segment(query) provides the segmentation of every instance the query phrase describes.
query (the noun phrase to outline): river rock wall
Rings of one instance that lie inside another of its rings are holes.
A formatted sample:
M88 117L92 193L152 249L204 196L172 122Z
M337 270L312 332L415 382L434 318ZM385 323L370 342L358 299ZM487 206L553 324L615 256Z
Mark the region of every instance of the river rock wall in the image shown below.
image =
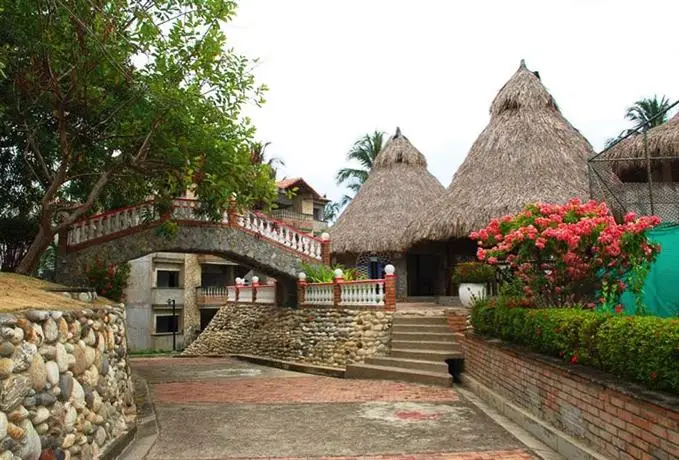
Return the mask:
M22 459L37 460L44 450L48 458L90 459L98 457L115 440L126 433L134 424L135 406L128 362L124 310L120 305L74 311L54 311L34 310L14 313L0 313L0 460Z
M211 355L243 354L334 367L345 367L348 363L363 362L366 357L388 354L393 313L374 310L358 310L317 307L296 309L251 304L223 306L200 336L187 349L183 354L200 356Z

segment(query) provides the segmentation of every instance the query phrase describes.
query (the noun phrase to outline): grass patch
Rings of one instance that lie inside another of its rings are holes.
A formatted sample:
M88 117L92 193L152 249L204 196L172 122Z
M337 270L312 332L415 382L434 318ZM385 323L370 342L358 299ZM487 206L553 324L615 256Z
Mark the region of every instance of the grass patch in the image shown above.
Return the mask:
M12 273L0 272L0 312L8 312L34 309L75 310L100 306L109 305L113 303L107 299L100 297L93 303L84 302L66 297L62 292L50 292L45 289L53 289L64 288L64 286L35 278Z

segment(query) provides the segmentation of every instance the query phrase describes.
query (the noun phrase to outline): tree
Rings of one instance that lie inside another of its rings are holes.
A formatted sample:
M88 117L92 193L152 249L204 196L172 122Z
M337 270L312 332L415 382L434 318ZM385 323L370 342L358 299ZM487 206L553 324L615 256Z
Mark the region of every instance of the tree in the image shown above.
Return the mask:
M661 125L667 121L668 117L667 110L670 104L669 100L664 96L659 100L655 94L652 98L646 98L636 101L632 106L628 108L626 113L625 118L631 121L635 124L634 129L640 128L642 132Z
M616 138L608 138L605 142L604 148L608 149L621 139L635 132L639 131L643 132L663 124L668 121L668 109L671 103L664 95L659 101L656 94L653 98L644 98L637 101L626 110L625 118L635 123L633 128L623 130Z
M228 47L220 26L234 16L235 1L206 2L199 0L18 0L6 3L0 14L0 41L4 74L0 79L0 150L13 171L28 170L29 186L37 195L32 205L38 220L38 231L17 271L28 274L37 265L41 252L54 240L54 236L88 213L152 196L167 200L193 186L201 201L201 211L216 220L234 193L242 207L255 202L269 202L276 196L269 166L251 162L251 146L254 129L240 111L246 103L262 104L265 87L256 85L250 70L251 62Z
M336 220L340 213L341 207L339 202L330 202L325 205L323 212L324 215L323 220L328 223L332 223Z
M347 156L347 161L356 161L361 165L357 168L343 168L339 170L336 176L337 185L344 185L356 195L361 186L367 179L375 158L382 148L383 144L384 132L375 130L372 134L366 134L355 141ZM340 209L351 201L352 197L348 195L344 195L340 202Z
M285 166L284 161L277 157L272 157L267 159L265 151L267 147L272 143L268 142L264 143L258 142L252 143L251 154L251 160L253 164L266 165L270 168L270 171L272 179L276 178L279 166Z

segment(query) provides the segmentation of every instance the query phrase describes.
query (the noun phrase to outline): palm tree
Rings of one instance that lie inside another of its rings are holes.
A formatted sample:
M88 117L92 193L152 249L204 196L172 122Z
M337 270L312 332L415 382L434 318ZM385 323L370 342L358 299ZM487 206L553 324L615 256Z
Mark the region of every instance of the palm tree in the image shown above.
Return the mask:
M285 164L280 158L272 157L266 160L266 155L265 151L267 146L271 144L270 142L263 143L259 142L252 143L251 152L251 160L252 164L264 164L268 165L271 171L271 178L275 179L277 174L277 170L279 166L285 166Z
M336 176L337 185L344 185L356 195L361 186L367 179L376 157L382 148L385 133L377 130L371 134L366 134L358 139L347 154L347 160L351 161L355 159L361 166L357 168L343 168L339 170ZM340 209L350 202L353 197L345 194L339 203Z
M654 127L659 126L666 122L668 118L667 110L670 105L669 100L664 96L659 100L654 94L653 98L646 98L636 101L632 106L628 108L625 117L629 120L635 123L634 129L640 128L642 132Z
M669 108L670 104L669 100L664 96L659 100L655 94L652 98L644 98L635 102L632 106L628 107L625 118L635 123L632 128L623 130L616 138L608 138L605 142L604 148L608 149L623 138L633 133L646 131L652 128L664 124L669 118L667 109Z
M330 202L325 205L324 210L324 214L323 221L329 224L335 223L334 222L339 215L341 208L340 202Z

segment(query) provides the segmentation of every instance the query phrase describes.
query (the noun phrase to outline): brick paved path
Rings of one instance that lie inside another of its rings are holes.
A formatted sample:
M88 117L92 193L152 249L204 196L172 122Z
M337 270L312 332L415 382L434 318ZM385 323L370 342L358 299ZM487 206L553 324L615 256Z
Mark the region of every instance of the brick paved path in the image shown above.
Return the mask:
M151 358L131 360L134 371L148 381L161 432L146 458L151 459L265 459L290 460L313 459L343 460L348 459L383 460L526 460L535 458L523 445L464 399L453 389L383 381L347 380L290 372L222 358L216 359Z

